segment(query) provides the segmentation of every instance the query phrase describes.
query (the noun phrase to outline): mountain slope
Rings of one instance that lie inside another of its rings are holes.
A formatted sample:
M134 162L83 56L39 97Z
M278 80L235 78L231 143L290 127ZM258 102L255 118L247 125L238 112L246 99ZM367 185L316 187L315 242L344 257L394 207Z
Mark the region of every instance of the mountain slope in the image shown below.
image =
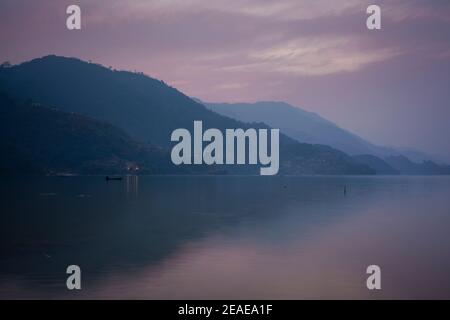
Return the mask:
M450 166L446 165L440 165L435 163L431 161L423 161L422 163L418 163L410 161L407 157L403 156L393 156L386 158L386 162L402 174L415 175L450 175Z
M383 158L389 156L405 155L417 161L421 161L433 158L433 157L417 151L412 150L378 146L373 144L350 132L339 127L335 124L314 113L309 112L282 102L234 103L236 104L218 103L202 103L208 108L223 115L228 116L241 121L257 121L267 123L270 127L278 128L287 135L301 142L316 144L324 144L343 151L350 155L357 155L368 154Z
M170 140L171 131L180 128L192 129L194 120L203 120L204 129L211 128L225 129L254 127L259 128L268 127L261 123L246 124L213 112L175 89L168 86L160 81L141 74L122 71L114 71L96 64L88 63L77 59L53 56L48 56L15 66L0 69L0 85L12 95L31 99L35 102L59 108L63 111L78 113L119 127L133 138L143 143L150 143L167 149L174 145ZM281 134L280 139L280 173L293 174L371 174L375 172L367 166L358 163L344 153L329 147L300 143ZM216 170L239 170L224 166Z
M393 175L401 173L396 169L394 168L385 161L382 159L372 155L355 155L357 156L353 156L353 159L360 163L368 165L370 167L375 170L377 174L382 175Z
M6 174L21 173L84 173L165 173L172 169L168 164L168 155L158 148L153 148L134 142L127 134L111 125L90 119L82 115L71 114L34 104L17 102L4 94L0 94L0 146L3 155L0 161L0 173Z
M308 112L299 108L294 107L284 102L258 102L256 103L238 103L234 104L208 103L204 103L208 108L221 114L243 121L247 121L251 120L264 122L273 127L278 128L287 135L301 142L328 145L343 151L351 155L362 154L377 154L377 147L365 141L361 138L345 130L340 128L331 122L314 113Z
M219 116L189 98L177 90L166 85L160 81L141 74L123 71L113 71L100 65L85 62L77 59L54 56L48 56L8 68L4 68L0 73L0 84L10 92L17 96L26 97L43 104L57 107L64 111L78 113L110 123L123 129L133 137L142 141L166 147L170 145L170 134L174 129L192 126L193 120L201 119L212 127L235 126L236 121Z

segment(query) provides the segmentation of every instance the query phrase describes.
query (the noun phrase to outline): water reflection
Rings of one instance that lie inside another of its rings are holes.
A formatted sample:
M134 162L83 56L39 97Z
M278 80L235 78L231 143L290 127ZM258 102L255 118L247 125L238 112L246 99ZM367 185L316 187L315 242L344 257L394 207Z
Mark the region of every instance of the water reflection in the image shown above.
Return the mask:
M371 298L450 297L450 286L444 281L450 262L448 227L450 223L449 201L450 179L437 177L215 177L130 177L121 182L107 183L97 177L13 179L2 183L1 224L0 295L4 298L24 297L29 298L208 298ZM383 274L383 291L375 293L365 289L365 268L370 264L380 264ZM83 273L83 289L76 293L65 290L65 268L70 264L79 264Z
M138 195L139 185L139 176L135 175L127 175L125 178L126 188L126 192L129 197L137 196Z

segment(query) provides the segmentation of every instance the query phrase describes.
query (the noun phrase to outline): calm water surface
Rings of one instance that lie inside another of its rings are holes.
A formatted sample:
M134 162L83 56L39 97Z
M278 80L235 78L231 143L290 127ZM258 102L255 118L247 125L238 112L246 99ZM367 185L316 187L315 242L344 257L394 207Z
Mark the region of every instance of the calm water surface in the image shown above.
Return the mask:
M106 181L101 177L54 177L5 179L1 182L0 225L0 298L77 298L212 299L393 298L450 298L450 177L213 177L130 177L123 181ZM366 266L377 263L382 269L382 290L375 292L366 289ZM66 267L73 263L82 268L82 290L74 292L66 289Z

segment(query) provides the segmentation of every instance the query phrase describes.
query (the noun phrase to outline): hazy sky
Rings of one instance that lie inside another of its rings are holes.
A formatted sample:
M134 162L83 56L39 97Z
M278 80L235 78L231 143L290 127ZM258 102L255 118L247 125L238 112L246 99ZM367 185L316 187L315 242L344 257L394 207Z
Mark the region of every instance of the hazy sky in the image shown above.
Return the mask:
M377 144L414 147L428 152L444 154L450 158L450 0L444 0L238 0L87 0L83 1L59 0L0 0L0 59L16 63L49 54L73 56L121 69L142 71L151 76L161 79L189 95L213 102L281 100L317 113ZM79 4L82 11L82 31L70 31L66 29L66 7L71 4ZM382 31L369 31L366 27L366 9L369 4L379 4L382 10Z

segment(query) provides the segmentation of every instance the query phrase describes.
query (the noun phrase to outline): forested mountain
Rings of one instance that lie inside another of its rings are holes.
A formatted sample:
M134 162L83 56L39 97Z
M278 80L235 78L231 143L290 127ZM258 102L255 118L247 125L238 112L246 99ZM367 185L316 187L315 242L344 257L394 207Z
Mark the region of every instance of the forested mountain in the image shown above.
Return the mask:
M53 56L48 56L18 65L0 69L0 86L7 94L68 113L74 113L106 123L123 130L132 140L144 145L150 144L161 148L168 152L174 144L170 140L170 134L177 128L191 129L195 120L203 120L204 129L213 128L223 129L230 128L268 127L263 123L245 123L217 114L173 88L160 81L139 73L111 70L100 65L82 61L78 59ZM342 152L327 146L300 143L284 135L280 135L280 173L289 174L373 174L374 170L363 164L357 162L349 156ZM207 170L230 172L242 172L241 168L233 168L224 165L223 168L211 168ZM250 174L253 169L243 171Z
M178 169L170 165L167 152L160 148L147 146L134 141L123 131L109 124L97 121L78 114L68 113L34 103L16 101L0 92L0 147L2 151L2 156L0 162L0 173L5 174L42 174L75 173L93 174L124 173L145 173L150 174L171 172Z

